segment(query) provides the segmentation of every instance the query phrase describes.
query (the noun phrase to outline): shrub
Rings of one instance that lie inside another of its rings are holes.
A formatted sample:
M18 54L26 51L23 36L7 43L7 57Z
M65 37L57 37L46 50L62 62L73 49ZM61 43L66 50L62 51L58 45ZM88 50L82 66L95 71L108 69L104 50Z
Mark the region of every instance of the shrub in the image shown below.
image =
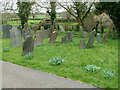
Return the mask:
M24 56L26 59L32 59L34 55L32 54L34 53L29 53Z
M98 66L88 64L85 68L87 71L96 72L100 69L100 67L96 67Z
M49 63L52 65L56 66L61 64L61 63L65 60L60 57L55 57L57 58L53 58L49 60Z
M3 52L9 52L9 48L3 48Z
M109 69L110 70L106 69L103 71L103 77L107 79L111 79L115 76L115 72L113 70Z

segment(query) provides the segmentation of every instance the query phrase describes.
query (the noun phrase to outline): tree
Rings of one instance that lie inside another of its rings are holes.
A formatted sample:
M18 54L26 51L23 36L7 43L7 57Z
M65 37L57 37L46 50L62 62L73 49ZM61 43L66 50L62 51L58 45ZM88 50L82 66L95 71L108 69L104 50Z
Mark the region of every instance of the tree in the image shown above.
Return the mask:
M120 37L120 1L118 2L99 2L95 3L95 7L97 11L95 11L100 13L103 12L109 15L109 16L112 20L113 21L117 31L118 31Z
M80 2L72 1L72 3L66 6L65 6L58 2L61 7L62 7L75 18L76 18L77 21L79 25L83 27L84 25L83 20L84 22L85 17L87 16L90 11L92 6L93 6L94 2L88 3L90 2Z
M29 17L32 6L34 3L35 2L21 2L18 0L17 5L18 5L18 9L19 9L17 14L18 14L19 17L21 22L22 28L24 28L24 24L28 22L28 17Z

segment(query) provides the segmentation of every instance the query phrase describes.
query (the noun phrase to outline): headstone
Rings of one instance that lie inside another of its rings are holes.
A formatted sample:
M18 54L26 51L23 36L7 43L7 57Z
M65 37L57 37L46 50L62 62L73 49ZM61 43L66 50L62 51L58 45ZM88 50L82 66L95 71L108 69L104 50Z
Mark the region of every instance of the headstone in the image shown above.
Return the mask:
M22 39L21 32L17 27L13 27L10 31L10 35L11 43L11 47L15 47L22 46Z
M65 32L64 28L62 27L64 26L59 26L61 30L61 31Z
M67 43L68 39L67 41L67 36L65 34L61 39L62 44L63 43Z
M113 28L112 31L112 39L114 39L115 28Z
M89 34L88 33L84 31L82 26L80 26L80 31L82 35L82 38L89 38Z
M12 25L3 25L3 38L10 38L10 30L12 29Z
M24 29L24 39L29 35L33 36L34 35L34 31L29 28L31 27L26 27L28 28Z
M42 26L40 31L37 31L35 39L35 44L34 42L35 46L40 45L42 45L44 37L44 26L43 28Z
M68 42L72 42L73 40L73 33L72 32L68 32Z
M85 45L85 40L80 40L80 49L84 49Z
M34 45L34 41L32 36L30 35L28 35L25 39L23 43L23 48L22 55L25 55L29 53L33 53Z
M107 33L105 34L103 34L103 42L107 42Z
M46 30L44 30L44 38L48 38L50 35L50 29L49 28Z
M56 40L58 33L59 32L55 31L51 34L50 38L49 43L55 43L56 41Z
M101 35L99 32L97 35L97 43L100 43Z
M37 26L34 24L32 24L32 29L34 32L35 34L37 31Z
M92 46L93 46L95 37L96 32L95 29L94 29L91 34L88 42L86 46L86 48L88 48Z
M0 39L2 39L2 25L0 25Z

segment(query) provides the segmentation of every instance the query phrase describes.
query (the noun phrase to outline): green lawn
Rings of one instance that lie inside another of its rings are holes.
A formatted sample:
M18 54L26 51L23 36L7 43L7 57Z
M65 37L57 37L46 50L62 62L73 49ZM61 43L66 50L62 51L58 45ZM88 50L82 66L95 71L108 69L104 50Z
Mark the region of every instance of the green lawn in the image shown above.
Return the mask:
M43 71L61 76L75 80L83 82L94 85L99 87L106 88L117 88L118 86L118 75L117 77L118 69L118 40L113 40L109 39L108 42L99 44L96 44L95 42L94 46L88 49L79 49L80 45L80 40L86 40L86 44L88 40L89 39L80 38L80 36L79 32L73 32L74 34L74 40L73 42L65 43L66 44L60 43L61 39L61 37L66 33L60 32L58 37L57 40L58 43L51 45L47 42L49 42L49 39L45 39L43 43L43 45L34 47L34 55L33 59L29 60L26 60L22 55L21 57L22 51L22 47L12 48L10 46L10 39L3 39L2 42L2 48L10 47L10 50L9 52L2 52L2 60L23 66L34 69ZM114 78L110 79L106 79L102 76L104 68L105 70L106 68L115 71L116 75ZM61 56L64 60L64 61L61 65L55 66L51 66L49 63L49 59L53 58L54 57L58 57ZM87 72L85 68L87 64L92 64L102 68L97 72Z

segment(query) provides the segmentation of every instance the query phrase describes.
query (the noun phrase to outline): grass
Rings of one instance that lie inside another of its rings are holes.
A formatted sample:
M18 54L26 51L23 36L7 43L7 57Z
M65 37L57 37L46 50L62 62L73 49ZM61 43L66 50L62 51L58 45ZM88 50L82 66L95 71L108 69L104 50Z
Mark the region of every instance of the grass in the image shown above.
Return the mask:
M87 44L88 39L80 38L80 33L78 32L74 32L73 30L74 36L74 40L73 42L65 43L66 44L60 43L61 39L61 38L65 33L59 31L59 34L57 40L58 43L51 45L47 42L49 42L49 39L44 39L43 45L34 47L34 56L33 58L29 60L24 58L24 56L21 56L22 52L22 48L21 47L13 48L10 47L10 39L3 39L2 42L2 48L4 48L9 47L10 51L8 52L2 52L2 60L16 64L30 68L43 71L61 76L75 80L83 82L97 86L103 88L117 88L118 86L118 76L116 76L112 79L106 79L102 76L104 68L105 69L111 69L118 73L118 42L117 38L116 40L109 39L108 42L99 44L94 43L94 46L88 49L79 49L80 45L80 40L86 40L86 43L84 44ZM64 59L64 61L61 65L55 66L51 66L48 61L54 57L60 57ZM95 73L91 72L87 72L85 68L88 64L96 65L97 66L101 68L98 72Z

